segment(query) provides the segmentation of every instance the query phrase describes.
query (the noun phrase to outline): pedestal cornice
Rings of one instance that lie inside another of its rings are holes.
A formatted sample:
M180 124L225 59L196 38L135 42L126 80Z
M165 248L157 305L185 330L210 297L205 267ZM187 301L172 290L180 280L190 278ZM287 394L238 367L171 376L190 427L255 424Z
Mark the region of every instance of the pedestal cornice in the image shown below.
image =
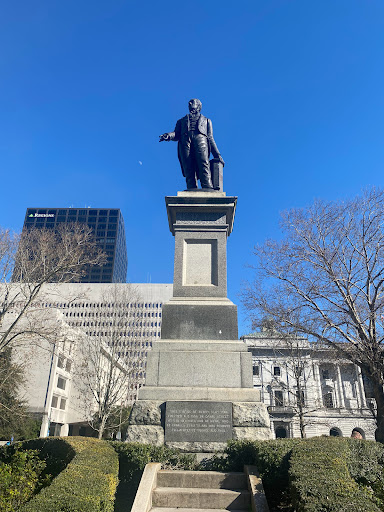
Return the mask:
M233 196L228 196L223 192L200 191L190 191L178 192L178 196L168 196L165 198L170 231L175 235L175 231L182 229L192 229L196 230L197 225L201 231L217 229L221 230L225 227L228 237L233 229L234 220L237 201L237 197Z

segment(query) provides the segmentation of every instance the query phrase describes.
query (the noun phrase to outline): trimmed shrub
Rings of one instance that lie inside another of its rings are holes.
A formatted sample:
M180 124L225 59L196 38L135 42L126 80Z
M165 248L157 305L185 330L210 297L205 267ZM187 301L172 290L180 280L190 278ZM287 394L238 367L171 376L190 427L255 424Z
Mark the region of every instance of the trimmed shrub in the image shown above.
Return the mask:
M349 473L354 480L369 493L373 494L373 499L380 509L384 510L384 448L383 444L369 441L354 439L346 439L349 449L349 456L347 461Z
M31 450L24 451L17 450L13 454L9 461L0 463L0 512L12 512L18 509L32 497L42 480L41 475L47 464L39 458L37 451Z
M54 479L50 486L45 488L19 510L23 512L77 512L114 512L114 498L118 480L118 457L112 447L106 442L92 438L74 437L67 437L64 442L69 444L76 454L64 470Z
M127 443L114 441L110 443L118 454L121 468L124 470L124 474L129 477L133 476L135 472L144 470L146 464L150 462L157 462L161 463L163 468L180 469L196 469L195 457L193 455L181 453L180 451L162 446L155 446L147 444L135 443Z
M297 510L298 512L343 511L358 512L384 510L384 446L376 442L323 437L308 439L280 439L264 441L230 441L223 456L214 456L202 469L224 471L242 471L245 464L254 465L258 468L271 509Z
M6 502L11 503L14 499L18 504L17 510L24 503L28 501L32 496L51 483L52 479L62 471L74 456L76 452L64 439L56 438L42 438L17 443L13 445L3 446L0 450L1 484L7 482L1 493L3 501L0 507L0 511L6 510L5 505ZM10 510L14 510L17 508L11 506ZM10 492L6 491L7 487Z
M380 510L375 504L371 493L357 484L348 471L347 461L350 455L349 445L345 439L331 438L313 438L303 441L294 447L290 459L290 466L289 470L291 497L294 508L298 512L376 512Z
M41 438L20 442L13 445L3 446L0 450L0 462L11 463L15 453L20 450L35 450L39 458L44 461L46 466L40 477L44 480L43 486L48 485L52 479L58 475L67 465L72 459L76 453L73 447L64 438L50 437L48 438Z
M44 460L46 464L46 468L42 475L44 477L49 476L51 480L57 476L60 472L64 470L76 454L76 449L66 440L70 438L49 437L47 438L41 438L24 441L20 445L20 449L37 450L39 454L40 459Z

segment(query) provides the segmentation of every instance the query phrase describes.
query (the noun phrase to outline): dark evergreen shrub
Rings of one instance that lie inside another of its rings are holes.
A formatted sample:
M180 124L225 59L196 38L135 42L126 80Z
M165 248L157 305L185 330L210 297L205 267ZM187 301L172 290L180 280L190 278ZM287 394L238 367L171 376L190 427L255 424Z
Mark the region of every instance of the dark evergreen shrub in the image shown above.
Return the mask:
M120 478L123 476L128 479L133 477L136 472L142 472L148 462L157 462L161 463L163 468L184 469L190 470L196 468L195 456L188 454L184 454L177 450L168 448L164 446L155 446L147 444L135 443L127 443L114 441L109 443L111 444L119 456L120 468Z
M347 463L350 453L348 442L344 439L331 438L314 438L303 441L294 447L290 459L290 467L289 471L291 498L294 509L298 512L377 512L381 509L377 507L372 493L366 488L359 486L349 473Z
M74 456L67 466L52 482L50 486L45 488L19 510L22 512L113 512L115 495L118 479L118 459L117 455L109 443L92 438L78 437L67 437L64 442L68 443L75 452Z
M32 497L43 481L41 475L46 466L45 462L40 459L36 450L15 450L12 456L8 458L7 462L0 462L0 512L12 512L17 510Z
M349 450L349 455L347 461L348 469L351 476L360 486L366 489L369 493L373 493L373 498L381 510L384 510L384 444L369 441L354 439L347 439Z

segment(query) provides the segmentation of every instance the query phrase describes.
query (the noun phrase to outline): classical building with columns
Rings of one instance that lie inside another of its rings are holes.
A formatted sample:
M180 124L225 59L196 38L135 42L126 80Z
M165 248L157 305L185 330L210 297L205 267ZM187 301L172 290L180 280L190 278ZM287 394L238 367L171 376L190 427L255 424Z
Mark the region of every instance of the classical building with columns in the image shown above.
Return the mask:
M361 372L360 368L348 361L340 359L335 352L326 347L320 348L309 343L305 338L299 337L284 338L278 333L266 329L259 332L240 337L253 355L253 377L254 387L260 390L262 401L267 405L271 420L271 428L275 437L300 437L303 430L306 437L326 435L350 437L353 430L360 432L363 438L374 440L375 424L374 416L375 403L369 381Z

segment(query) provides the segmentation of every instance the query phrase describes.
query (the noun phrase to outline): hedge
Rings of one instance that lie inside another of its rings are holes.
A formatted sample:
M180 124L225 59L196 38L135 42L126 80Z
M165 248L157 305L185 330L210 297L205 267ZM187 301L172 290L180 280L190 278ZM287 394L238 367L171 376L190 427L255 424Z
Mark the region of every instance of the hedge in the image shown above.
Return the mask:
M20 512L114 512L114 499L118 481L118 456L110 445L106 442L92 438L78 437L68 437L64 439L46 439L60 447L60 442L67 443L74 452L74 456L65 469L58 474L49 487L46 487L21 508Z
M358 484L352 477L348 469L348 460L352 455L346 440L335 438L313 438L304 441L297 445L292 452L290 459L290 467L289 472L291 497L294 508L298 512L316 512L320 511L335 512L379 512L372 490Z
M346 439L349 448L348 469L351 476L359 485L366 488L369 492L373 492L375 501L380 509L384 510L384 444L369 441L350 439Z
M229 441L224 456L216 456L201 469L225 471L242 471L244 465L255 465L259 471L270 507L294 509L298 512L321 512L325 511L342 512L373 512L384 509L384 446L379 443L360 440L323 437L307 439L281 439L265 441Z
M131 477L137 472L143 471L147 463L154 462L162 463L162 468L181 469L191 470L197 467L194 455L182 453L178 450L169 448L165 446L155 446L147 444L137 443L131 443L112 441L110 443L118 454L121 468L123 469L126 476Z
M12 512L17 510L35 494L40 488L43 480L41 476L46 466L46 462L40 459L37 450L17 450L9 461L0 463L0 512Z
M16 452L34 450L46 467L40 475L36 489L49 483L51 477L56 476L51 484L18 509L23 512L110 512L122 510L129 510L135 495L143 469L148 462L160 462L164 468L185 469L215 469L225 471L242 471L245 464L257 465L271 507L288 506L299 512L376 512L384 509L384 446L370 441L337 438L283 439L264 441L230 441L224 456L216 456L203 467L196 465L195 457L163 446L159 447L137 443L107 442L91 438L78 438L70 437L31 440L0 450L0 462L10 463ZM121 483L117 489L118 471Z
M54 438L41 438L16 443L12 445L7 445L0 448L0 470L2 483L0 491L0 511L11 510L16 510L44 487L48 486L51 482L67 465L77 452L64 439ZM13 504L17 503L17 507Z

